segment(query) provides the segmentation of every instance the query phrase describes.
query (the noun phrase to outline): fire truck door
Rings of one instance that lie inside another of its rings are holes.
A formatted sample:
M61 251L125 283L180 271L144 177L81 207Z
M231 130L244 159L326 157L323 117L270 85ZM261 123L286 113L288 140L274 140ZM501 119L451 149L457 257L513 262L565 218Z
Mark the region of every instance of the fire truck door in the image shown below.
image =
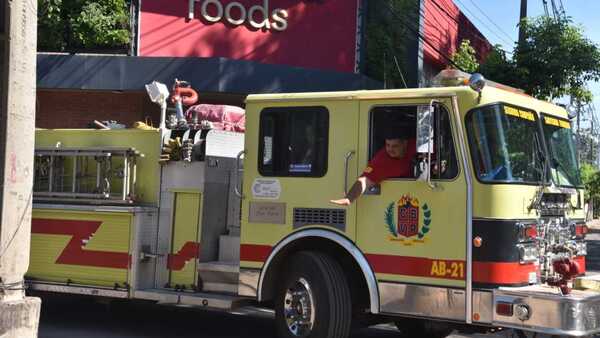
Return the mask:
M350 188L357 175L357 143L359 104L357 100L340 100L329 102L303 102L298 106L267 107L260 110L256 117L250 116L248 124L259 127L248 128L246 134L246 149L258 149L258 152L248 151L244 164L244 190L246 197L243 201L242 210L249 217L242 217L241 236L241 268L260 268L267 256L261 253L269 251L273 245L292 232L315 228L342 233L349 238L355 239L356 206L342 207L330 203L330 199L343 198L345 185ZM253 136L253 129L260 130L259 135Z
M202 193L191 191L176 191L174 199L172 237L171 251L168 258L169 280L169 286L173 288L184 289L195 289L197 286L197 269L199 253L199 245L200 241L199 234L199 226L201 219L201 211Z
M460 166L456 129L457 125L453 121L452 101L448 98L436 98L442 103L434 112L434 140L432 162L436 167L432 172L432 180L435 187L430 187L427 181L417 180L411 171L418 160L415 142L418 109L427 109L432 98L419 98L372 101L362 101L360 105L360 134L358 160L359 166L364 168L379 149L385 149L385 138L390 136L390 127L396 128L408 137L408 150L411 173L405 177L386 179L357 200L357 242L369 261L380 283L381 297L385 297L385 288L381 289L381 283L465 287L466 251L465 246L467 190L463 170Z

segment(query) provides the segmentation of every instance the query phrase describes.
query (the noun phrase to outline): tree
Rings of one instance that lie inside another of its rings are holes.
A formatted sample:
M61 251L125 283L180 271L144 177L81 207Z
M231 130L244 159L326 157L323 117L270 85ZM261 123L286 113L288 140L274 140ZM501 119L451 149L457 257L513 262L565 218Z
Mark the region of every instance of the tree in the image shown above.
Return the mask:
M476 56L476 52L474 48L470 45L470 40L464 39L461 43L457 51L452 54L451 59L454 65L466 72L473 73L478 69L479 65Z
M63 2L62 0L38 0L38 50L51 51L64 51L66 44L64 37L64 31L63 19L61 15Z
M405 88L405 83L409 86L416 86L418 82L417 72L412 69L410 58L411 48L418 48L418 38L415 33L419 26L411 23L418 19L419 7L414 0L390 0L388 1L374 1L368 2L367 11L367 23L365 29L365 46L364 73L371 78L384 82L387 88Z
M479 70L483 75L492 80L523 89L527 93L537 98L546 100L568 95L572 97L574 101L584 103L590 102L592 98L591 94L586 87L586 82L600 79L600 51L596 45L584 36L581 28L574 26L570 18L539 17L532 19L526 19L521 22L526 37L523 42L515 47L512 58L508 58L505 53L496 48L490 54Z
M97 0L93 1L77 0L38 0L38 50L49 51L66 51L120 49L125 49L130 42L129 23L129 16L128 12L129 0Z
M598 153L600 149L600 145L598 141L597 137L594 136L594 131L590 128L582 128L577 131L577 136L578 148L579 156L581 163L593 165L593 164L598 163Z

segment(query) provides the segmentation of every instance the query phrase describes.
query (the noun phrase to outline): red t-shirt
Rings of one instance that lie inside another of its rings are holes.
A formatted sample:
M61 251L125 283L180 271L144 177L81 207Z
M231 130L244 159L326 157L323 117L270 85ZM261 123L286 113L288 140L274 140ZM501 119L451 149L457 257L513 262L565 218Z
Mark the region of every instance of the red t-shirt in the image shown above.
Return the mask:
M409 139L407 146L407 150L404 157L399 159L391 158L385 150L385 147L379 150L371 160L361 175L366 177L376 184L388 178L399 177L412 177L413 175L411 165L411 161L416 153L416 141L413 139Z

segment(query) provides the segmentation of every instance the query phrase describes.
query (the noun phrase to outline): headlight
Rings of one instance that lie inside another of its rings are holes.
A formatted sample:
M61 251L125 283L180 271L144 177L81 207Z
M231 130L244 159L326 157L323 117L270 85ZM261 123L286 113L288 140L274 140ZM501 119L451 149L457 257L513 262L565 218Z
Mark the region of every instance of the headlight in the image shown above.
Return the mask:
M520 244L516 246L519 251L519 256L521 265L522 264L528 263L532 263L538 261L539 255L539 253L537 247L533 244Z
M583 256L587 255L587 243L582 241L580 241L576 243L577 256Z

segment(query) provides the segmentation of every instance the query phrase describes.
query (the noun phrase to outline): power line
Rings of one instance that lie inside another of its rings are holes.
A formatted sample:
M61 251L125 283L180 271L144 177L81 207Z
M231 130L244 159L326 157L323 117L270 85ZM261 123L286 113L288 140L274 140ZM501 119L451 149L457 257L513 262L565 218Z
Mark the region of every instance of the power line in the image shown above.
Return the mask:
M448 11L448 10L442 7L437 1L433 0L430 1L439 9L449 18L453 21L458 25L462 24L454 18ZM481 41L486 43L486 44L490 42L485 39L486 38L482 38L476 35L474 35L475 37ZM503 52L507 54L512 55L513 53L509 51L507 51L501 48L497 48L499 49ZM428 21L427 20L424 15L424 13L422 13L421 17L424 21ZM514 44L514 40L512 43Z
M542 0L545 14L545 16L549 16L549 14L547 0Z
M492 33L501 40L509 44L513 43L514 45L514 40L513 42L505 40L505 38L496 33L495 30L492 29L468 8L461 0L457 0L463 7L467 12L468 12L476 19L485 27Z
M458 25L460 25L459 21L457 21L455 17L450 14L447 9L443 8L437 1L433 0L431 0L431 4L432 3L450 19L456 23ZM478 36L474 36L479 40L483 42L488 43L489 43L486 39ZM425 21L427 21L426 17L424 12L419 12L421 13L420 17ZM438 23L440 22L435 21Z
M469 0L477 10L485 16L494 26L498 28L498 30L504 34L509 39L514 43L513 38L512 39L508 33L507 33L499 26L482 10L473 0Z
M452 60L450 56L447 55L440 50L430 42L421 34L419 30L409 24L405 17L403 18L394 10L389 3L386 7L390 13L395 17L401 21L406 28L416 35L419 40L426 44L431 48L438 53L444 58L453 66L457 69L462 70L460 71L465 71ZM415 19L417 18L412 18Z

